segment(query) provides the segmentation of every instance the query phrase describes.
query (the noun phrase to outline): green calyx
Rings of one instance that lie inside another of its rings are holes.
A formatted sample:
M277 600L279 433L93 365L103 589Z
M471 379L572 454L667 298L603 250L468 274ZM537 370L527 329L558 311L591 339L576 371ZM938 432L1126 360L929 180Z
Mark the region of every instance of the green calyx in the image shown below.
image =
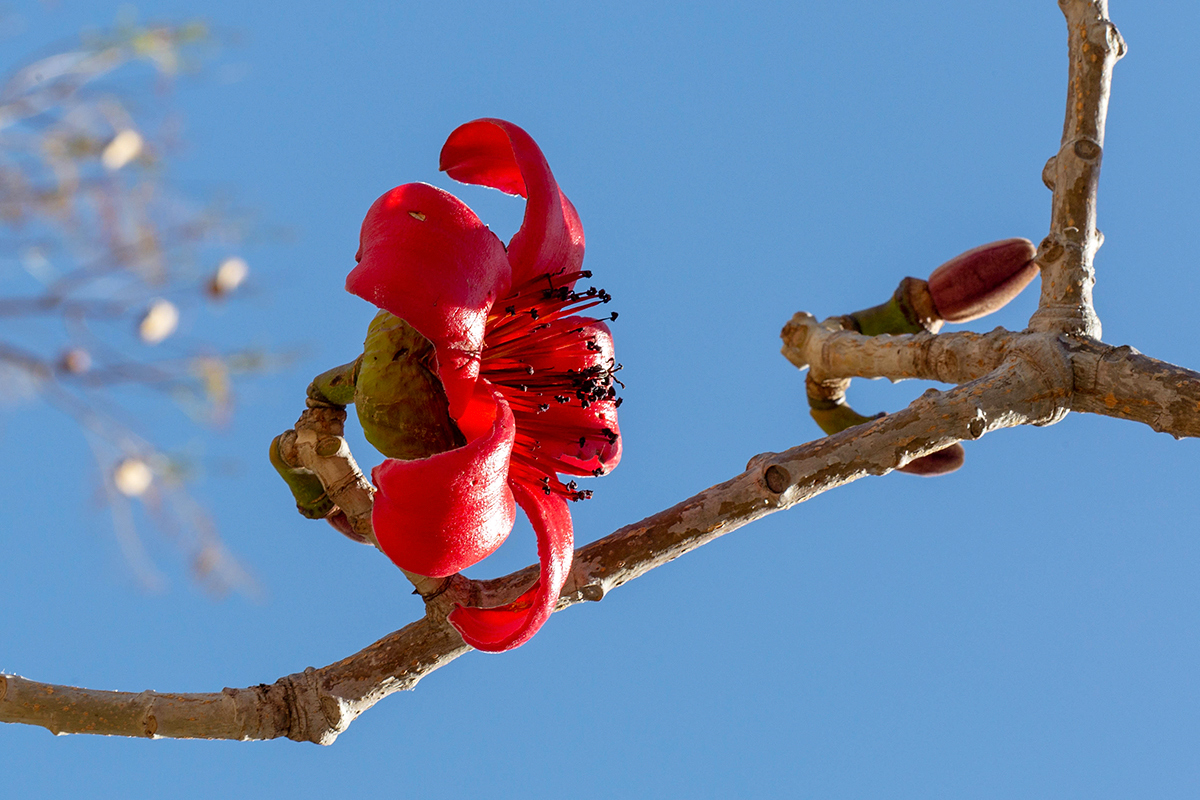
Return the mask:
M421 459L465 445L466 441L450 416L448 400L436 371L436 354L432 344L406 322L387 312L380 310L369 326L363 354L353 361L322 373L308 387L309 404L339 406L354 404L366 438L385 457L409 460ZM273 440L270 447L271 464L288 486L303 516L315 519L326 518L336 510L316 474L286 461L281 450L282 435Z
M898 295L894 295L888 301L880 305L852 313L848 316L853 319L860 333L869 336L888 334L908 334L924 332L926 328L916 321L910 320L911 311L906 314L908 306L901 303Z
M307 390L308 397L328 404L344 406L354 403L355 385L362 359L360 355L355 361L331 369L314 378Z
M810 414L819 427L828 435L838 433L851 427L877 419L880 415L873 417L864 416L856 412L843 402L823 401L810 397Z
M464 445L466 441L449 415L447 398L436 372L436 354L432 344L405 321L385 311L379 311L369 326L362 355L354 361L322 373L309 386L308 395L312 400L342 406L354 404L367 440L386 457L409 460L420 459Z
M269 453L271 464L287 484L295 499L299 512L308 519L323 519L333 510L334 506L317 476L309 470L301 467L294 467L283 459L280 449L281 435L271 441Z
M366 439L386 457L410 460L424 458L465 445L466 441L449 414L449 405L441 382L437 376L436 354L433 345L406 322L385 311L380 311L370 324L355 378L353 399Z

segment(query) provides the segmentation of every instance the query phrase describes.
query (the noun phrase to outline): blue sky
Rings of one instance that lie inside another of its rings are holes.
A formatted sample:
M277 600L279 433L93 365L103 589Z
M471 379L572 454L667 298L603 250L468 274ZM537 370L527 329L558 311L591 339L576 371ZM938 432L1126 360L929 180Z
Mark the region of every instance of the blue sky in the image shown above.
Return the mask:
M219 316L211 340L302 353L291 365L240 385L235 420L215 433L147 400L145 416L160 436L205 465L194 490L263 592L214 600L196 585L168 539L146 532L166 589L145 592L120 554L84 439L61 415L32 403L6 405L0 423L10 524L0 594L6 613L0 669L44 681L129 690L207 691L266 682L352 653L422 613L406 582L384 558L299 517L264 456L270 439L295 421L310 377L355 356L373 309L342 291L364 213L376 196L401 182L426 181L455 191L506 239L520 222L521 202L438 175L438 148L455 125L485 115L514 120L538 140L588 232L587 266L614 297L616 354L624 365L623 462L574 513L577 541L590 541L742 471L748 457L817 438L803 400L803 377L779 355L778 330L797 309L825 317L882 302L904 275L923 276L956 253L996 238L1045 236L1051 200L1039 173L1058 146L1066 87L1065 25L1055 2L925 3L898 12L894 3L605 4L259 3L140 3L142 21L207 18L224 43L199 76L179 79L172 97L189 145L172 167L181 184L201 195L229 194L255 213L263 234L244 247L253 290ZM13 796L333 796L443 792L501 797L1194 797L1200 788L1200 588L1194 500L1197 446L1113 420L1074 415L1053 428L1000 431L968 446L965 469L935 481L895 475L861 481L743 529L588 605L555 616L530 644L504 656L469 655L363 715L330 749L292 743L172 742L66 737L9 725L1 730L0 763ZM1130 49L1116 69L1100 193L1097 303L1107 341L1197 368L1195 251L1187 245L1200 210L1195 2L1113 3L1112 14ZM117 19L117 3L11 4L6 63ZM850 400L863 413L900 408L926 387L856 380ZM472 574L501 575L534 559L533 533L520 523L507 545ZM974 329L1023 328L1036 303L1036 286ZM366 443L351 435L360 463L375 463Z

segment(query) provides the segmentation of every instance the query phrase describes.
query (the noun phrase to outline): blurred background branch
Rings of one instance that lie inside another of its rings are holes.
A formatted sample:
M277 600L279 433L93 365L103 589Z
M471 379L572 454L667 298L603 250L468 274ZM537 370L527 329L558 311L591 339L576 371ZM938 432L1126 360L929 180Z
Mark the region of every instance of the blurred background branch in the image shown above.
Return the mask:
M140 413L132 407L148 394L180 408L196 424L221 425L233 411L232 377L265 368L265 353L223 349L207 338L219 323L210 311L242 289L250 268L237 252L245 233L245 221L223 203L183 190L172 178L168 165L181 147L180 122L167 103L176 75L197 71L216 42L204 24L142 25L130 20L12 68L0 85L0 396L17 415L23 402L50 403L83 431L96 461L122 552L146 588L158 588L164 581L143 546L136 519L144 518L170 537L190 561L193 573L212 590L253 589L253 583L224 546L207 512L187 494L188 464L155 442L139 424Z

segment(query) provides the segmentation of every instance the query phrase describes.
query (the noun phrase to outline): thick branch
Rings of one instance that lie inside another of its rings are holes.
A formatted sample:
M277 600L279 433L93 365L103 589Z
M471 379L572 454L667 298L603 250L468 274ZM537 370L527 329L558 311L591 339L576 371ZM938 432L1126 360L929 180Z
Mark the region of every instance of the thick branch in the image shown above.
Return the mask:
M1115 347L1087 338L1039 333L1014 333L999 328L987 334L970 333L866 336L842 329L836 317L819 323L806 312L797 312L783 330L783 355L799 368L809 368L819 381L836 381L856 377L883 377L891 380L920 379L960 384L984 376L1015 352L1032 353L1038 346L1061 352L1059 357L1071 363L1070 410L1136 421L1178 437L1200 437L1200 373L1142 355L1130 346Z
M1115 26L1107 19L1107 0L1059 0L1067 23L1069 42L1069 78L1065 120L1060 149L1044 167L1043 178L1053 191L1051 231L1039 248L1038 260L1042 271L1042 291L1038 310L1029 321L1032 330L1070 333L1099 338L1102 330L1092 302L1092 289L1095 279L1093 260L1103 240L1096 228L1096 201L1104 141L1105 125L1113 65L1125 53L1125 45Z
M1105 415L1143 423L1158 431L1168 433L1176 437L1200 437L1200 373L1142 355L1130 346L1112 347L1099 342L1072 340L1070 344L1075 375L1076 393L1072 401L1073 410Z
M930 391L902 411L860 427L777 454L763 454L752 458L746 471L679 504L578 550L558 608L586 600L599 601L611 590L756 519L804 501L827 490L870 474L879 475L961 439L974 439L995 428L1052 422L1062 417L1062 375L1036 368L1023 358L1013 358L988 377L945 392ZM479 602L490 606L512 600L537 573L534 566L489 582L453 581L427 603L427 617L334 664L281 678L273 684L206 694L136 693L107 692L38 683L15 676L0 676L0 720L40 725L56 733L93 733L146 737L255 739L283 737L328 744L361 713L388 694L413 687L424 676L469 650L444 618L454 602Z
M40 683L11 675L0 675L0 721L39 725L56 734L83 733L137 737L253 740L285 737L330 745L357 715L391 692L413 688L422 676L470 650L447 623L434 624L427 618L413 623L345 659L318 670L310 668L267 685L209 693L112 692Z

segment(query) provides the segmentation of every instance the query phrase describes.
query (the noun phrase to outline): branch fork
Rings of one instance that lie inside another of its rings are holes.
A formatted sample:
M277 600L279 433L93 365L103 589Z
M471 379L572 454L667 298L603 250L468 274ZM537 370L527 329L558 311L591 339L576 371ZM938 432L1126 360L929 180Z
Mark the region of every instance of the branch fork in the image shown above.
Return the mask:
M1200 436L1200 374L1100 341L1100 323L1092 304L1093 258L1103 239L1095 227L1095 205L1112 66L1124 54L1124 43L1107 17L1107 0L1060 0L1067 21L1070 57L1067 110L1061 147L1042 172L1053 193L1051 227L1036 256L1042 275L1041 301L1028 330L862 336L837 317L821 322L801 311L783 328L784 354L799 369L809 368L817 382L842 382L854 377L922 378L956 385L945 391L929 390L902 410L779 453L761 453L750 459L744 472L577 550L557 608L603 599L612 589L750 522L867 475L881 475L951 445L1014 425L1052 425L1073 410L1135 421L1176 436ZM0 675L0 720L42 726L56 733L248 740L282 737L328 745L361 713L386 696L407 688L469 650L445 618L455 603L494 606L515 598L538 574L535 565L491 581L470 581L458 575L438 582L410 575L427 604L425 616L339 662L279 678L274 684L202 694L108 692L39 683L11 675ZM345 517L348 530L369 544L372 486L356 465L343 438L344 409L312 402L293 429L279 438L277 456L295 470L310 470Z

